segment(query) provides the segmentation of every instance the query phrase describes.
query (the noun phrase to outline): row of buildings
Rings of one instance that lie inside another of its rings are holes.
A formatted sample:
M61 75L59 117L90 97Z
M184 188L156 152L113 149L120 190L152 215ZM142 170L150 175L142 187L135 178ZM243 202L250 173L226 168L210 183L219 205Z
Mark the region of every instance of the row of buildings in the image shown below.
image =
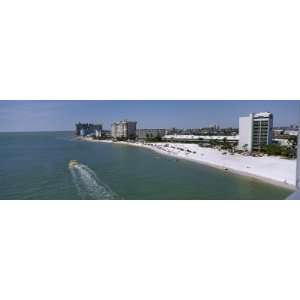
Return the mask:
M114 122L111 126L111 131L106 131L102 129L102 124L80 123L75 124L76 130L76 135L81 136L92 136L101 138L102 137L110 137L114 139L137 139L135 138L142 139L153 138L158 136L162 137L166 135L169 131L166 129L137 129L137 122L133 121L123 120L124 121Z
M116 122L112 124L111 131L111 137L114 139L139 139L143 140L149 138L162 137L166 135L167 134L169 130L165 129L137 129L137 123L136 121L132 121L124 120L125 121Z
M221 129L216 125L205 128L193 129L183 129L173 128L167 129L163 128L139 129L137 127L137 122L133 121L123 120L124 121L114 122L111 127L111 131L106 131L102 129L102 124L80 123L80 122L76 124L76 135L81 136L111 137L115 139L119 138L126 139L143 139L159 137L163 137L167 135L171 136L173 135L179 138L179 136L236 136L238 133L238 129L232 128L227 128Z
M186 135L190 135L209 136L228 136L232 135L233 136L238 134L238 128L231 128L233 127L226 128L222 128L221 129L219 125L210 125L209 127L199 128L182 129L178 128L172 128L167 130L167 134Z
M113 123L111 126L111 132L102 130L102 124L84 124L80 123L76 124L76 134L83 136L93 136L97 138L109 137L116 140L121 139L130 140L139 139L144 140L150 138L160 137L165 141L170 141L209 142L213 140L226 141L237 145L238 149L251 152L254 151L260 151L264 146L272 143L274 134L273 127L273 114L269 112L262 112L258 113L252 113L248 116L239 117L239 129L227 128L229 129L222 129L217 125L213 125L204 130L202 129L184 129L178 130L174 128L170 129L137 129L137 122L125 120Z

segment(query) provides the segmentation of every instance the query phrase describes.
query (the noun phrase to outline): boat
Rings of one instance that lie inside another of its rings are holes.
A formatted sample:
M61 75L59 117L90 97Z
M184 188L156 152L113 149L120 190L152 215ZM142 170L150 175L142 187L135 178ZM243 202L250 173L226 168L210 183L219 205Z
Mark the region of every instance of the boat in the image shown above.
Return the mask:
M69 168L76 166L79 164L77 160L70 160L69 163Z

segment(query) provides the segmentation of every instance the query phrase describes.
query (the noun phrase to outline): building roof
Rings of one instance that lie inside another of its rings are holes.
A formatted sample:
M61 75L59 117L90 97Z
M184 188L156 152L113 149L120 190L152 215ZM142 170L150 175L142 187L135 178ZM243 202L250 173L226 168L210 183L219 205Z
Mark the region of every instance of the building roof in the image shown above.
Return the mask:
M272 113L268 112L262 112L258 113L256 113L255 112L254 117L268 117L272 116Z
M298 136L296 135L298 135L298 131L296 130L285 130L284 133L288 135Z
M206 140L222 140L225 138L229 141L237 141L239 140L239 136L238 135L234 136L209 136L191 135L178 135L174 134L176 135L167 135L163 136L163 139L186 140L197 140L201 139Z
M124 120L120 120L122 121L113 122L112 125L117 125L131 123L137 123L137 121L132 121Z

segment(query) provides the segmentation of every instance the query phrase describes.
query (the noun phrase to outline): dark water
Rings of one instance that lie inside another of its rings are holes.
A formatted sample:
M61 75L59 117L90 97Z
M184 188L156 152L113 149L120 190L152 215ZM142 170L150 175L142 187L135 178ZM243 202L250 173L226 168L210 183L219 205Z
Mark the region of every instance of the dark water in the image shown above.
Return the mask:
M235 175L227 175L219 170L187 161L181 160L177 162L172 158L155 153L149 150L130 146L104 143L93 143L76 140L71 132L57 132L53 133L0 133L0 199L284 199L290 194L289 190L281 188L252 179ZM71 160L78 160L81 164L75 168L69 169L67 164Z

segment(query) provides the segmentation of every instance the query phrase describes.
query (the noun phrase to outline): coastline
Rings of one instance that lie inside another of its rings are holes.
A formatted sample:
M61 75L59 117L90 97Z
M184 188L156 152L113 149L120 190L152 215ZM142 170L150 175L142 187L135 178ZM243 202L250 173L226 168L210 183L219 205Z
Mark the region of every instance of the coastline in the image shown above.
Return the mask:
M231 155L229 154L223 155L224 151L220 151L215 149L200 147L196 144L166 143L167 142L157 143L150 143L144 144L140 142L134 142L136 143L122 141L118 142L114 142L111 140L94 140L90 138L85 138L79 137L80 140L99 143L114 143L120 145L125 145L144 148L154 151L154 152L181 160L182 159L208 166L224 171L229 174L234 174L248 177L294 191L296 190L294 174L296 174L296 160L289 160L276 157L270 157L266 156L262 157L251 157L238 154ZM250 169L245 170L245 166ZM183 150L178 150L178 148L185 149ZM192 152L187 152L188 150ZM293 173L293 168L295 169Z

